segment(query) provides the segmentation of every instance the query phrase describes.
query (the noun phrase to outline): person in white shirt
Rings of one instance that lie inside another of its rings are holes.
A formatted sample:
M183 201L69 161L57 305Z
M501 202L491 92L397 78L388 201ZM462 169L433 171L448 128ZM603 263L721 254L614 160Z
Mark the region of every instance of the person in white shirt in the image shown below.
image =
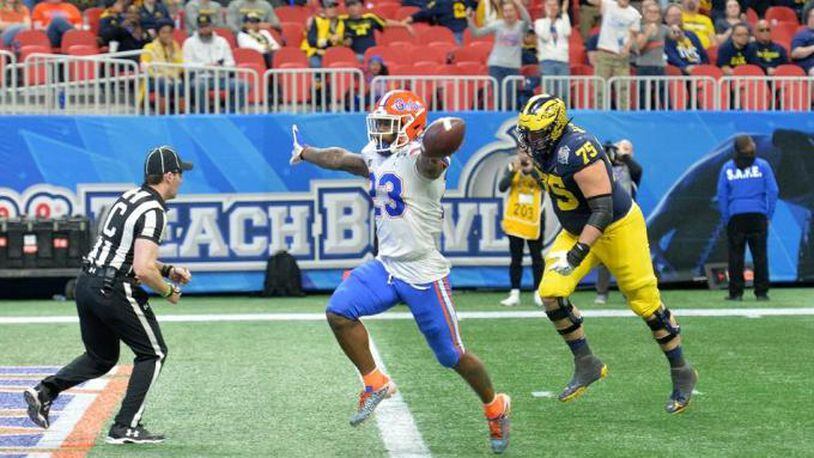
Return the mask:
M594 74L606 79L616 76L630 76L630 51L636 35L641 29L641 14L630 5L630 0L588 0L593 4L601 7L602 20L598 42L597 63ZM621 84L618 88L617 98L617 109L625 110L629 107L628 84Z
M250 12L244 18L243 27L237 36L238 47L256 50L262 54L267 68L272 68L273 53L281 47L268 30L260 29L261 18L256 12Z
M197 20L198 28L197 32L185 40L183 47L183 59L186 64L193 66L222 67L235 68L235 61L229 44L225 38L219 36L215 33L212 19L207 15L200 15ZM198 69L194 72L192 84L197 88L194 105L197 113L208 112L211 105L207 96L209 91L217 89L228 92L226 97L230 111L234 112L236 108L244 105L246 85L238 79L236 73L224 70L215 72Z
M567 79L557 79L553 81L546 81L546 77L558 77L570 75L569 38L572 31L567 10L568 0L564 0L562 10L558 0L545 0L545 17L538 19L534 22L534 31L537 37L538 59L540 63L540 71L543 78L544 91L549 94L555 95L567 102L569 94L569 87Z

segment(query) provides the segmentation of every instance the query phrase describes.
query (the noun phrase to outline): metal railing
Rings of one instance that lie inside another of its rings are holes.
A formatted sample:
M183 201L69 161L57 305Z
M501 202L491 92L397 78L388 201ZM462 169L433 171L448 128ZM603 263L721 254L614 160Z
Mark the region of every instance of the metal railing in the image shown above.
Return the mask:
M263 102L260 97L262 77L256 70L245 68L210 66L183 64L151 63L143 65L137 97L145 115L172 114L220 114L224 113L251 114L262 113Z
M630 77L613 77L608 80L606 91L609 95L608 102L604 108L626 111L660 111L719 110L720 86L713 77L705 76L632 76Z
M536 93L546 92L561 96L569 109L592 109L634 111L751 110L813 111L814 77L725 77L717 80L709 76L643 76L615 77L606 81L596 76L506 77L499 86L495 79L488 76L418 75L379 76L368 82L358 68L314 69L273 69L264 71L250 66L229 68L182 64L154 63L139 65L135 59L142 51L86 56L50 54L31 54L19 63L9 51L0 51L0 114L164 114L229 113L252 114L278 112L366 112L378 98L390 89L409 89L421 96L430 110L519 111L525 102Z
M501 91L502 109L506 111L519 111L525 103L529 99L535 94L544 93L555 95L563 99L568 109L603 109L607 91L605 82L602 78L595 76L562 76L537 78L520 76L507 76L502 83Z
M17 81L16 58L14 54L4 50L0 50L0 113L13 113L15 108L14 99L14 92L18 85Z
M263 75L263 86L268 95L264 96L263 112L267 113L274 112L352 112L365 111L367 103L365 101L366 93L364 74L357 68L324 68L320 69L269 69Z
M487 76L419 76L395 75L393 76L377 76L371 82L371 98L373 102L379 96L390 90L397 89L408 89L422 97L429 110L456 111L494 111L499 109L498 88L497 82L494 78Z

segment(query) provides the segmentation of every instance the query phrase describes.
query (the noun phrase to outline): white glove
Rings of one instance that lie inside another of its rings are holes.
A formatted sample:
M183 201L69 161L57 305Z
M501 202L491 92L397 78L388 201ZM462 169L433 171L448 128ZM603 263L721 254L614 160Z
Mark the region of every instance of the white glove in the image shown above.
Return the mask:
M291 152L290 165L295 165L302 162L302 153L305 147L302 143L298 128L295 123L292 127L292 131L293 147Z
M567 251L560 251L558 252L554 252L549 254L549 259L553 260L553 262L548 263L549 265L548 269L557 273L563 276L568 276L574 271L575 267L571 265L567 259Z

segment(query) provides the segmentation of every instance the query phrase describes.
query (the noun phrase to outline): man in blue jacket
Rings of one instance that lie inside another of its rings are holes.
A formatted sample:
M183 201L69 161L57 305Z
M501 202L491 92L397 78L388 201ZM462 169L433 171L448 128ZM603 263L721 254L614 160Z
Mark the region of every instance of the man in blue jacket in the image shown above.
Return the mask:
M774 212L778 196L778 188L772 168L766 160L756 157L756 144L750 136L742 135L736 138L734 144L734 158L726 162L720 172L717 190L717 199L720 213L727 228L729 259L729 293L727 300L742 300L744 288L744 255L747 242L753 258L755 294L758 300L768 300L769 276L767 254L767 242L768 224Z

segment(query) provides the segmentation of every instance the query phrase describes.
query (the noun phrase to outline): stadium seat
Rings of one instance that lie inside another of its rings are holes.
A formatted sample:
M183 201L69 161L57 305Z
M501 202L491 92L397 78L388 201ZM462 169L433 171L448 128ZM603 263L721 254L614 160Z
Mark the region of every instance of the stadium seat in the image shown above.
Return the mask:
M74 29L72 29L65 32L62 37L61 46L64 53L73 46L80 45L95 48L98 52L98 44L97 37L89 31Z
M576 63L585 64L589 63L585 46L580 45L578 46L569 46L569 62Z
M396 11L394 19L401 20L405 19L415 13L421 10L420 8L412 6L402 6Z
M767 110L770 106L770 93L769 86L766 79L762 78L742 78L744 79L726 80L721 86L721 108L725 110L739 109L742 110Z
M46 83L47 79L47 69L45 63L33 63L29 62L24 68L23 75L25 85L36 85ZM25 62L26 58L33 54L52 54L52 49L49 42L49 46L35 45L28 45L24 46L19 49L19 62Z
M294 64L298 66L298 68L308 68L308 60L304 52L297 47L285 46L275 52L273 59L273 68L280 68L284 64Z
M774 76L781 77L805 77L806 75L804 70L800 67L796 65L792 64L783 64L776 67Z
M367 49L364 56L363 65L366 67L371 57L375 55L380 56L388 67L393 64L402 65L411 64L409 54L405 53L401 48L396 48L388 46L374 46Z
M384 45L401 41L414 43L416 40L414 36L404 27L389 27L380 35L380 39L377 40L377 44Z
M478 37L474 37L471 33L470 29L467 28L464 32L463 37L463 45L465 46L470 44L474 42L479 42L483 41L491 43L495 42L494 41L494 34L489 34L484 36Z
M312 14L311 10L303 6L291 5L284 5L274 9L274 11L281 23L294 23L305 24L308 19Z
M253 72L248 74L244 73L240 73L239 76L242 80L246 81L249 86L248 93L248 104L256 104L261 103L265 100L266 94L266 88L264 82L264 76L266 69L265 62L258 63L245 61L246 62L238 62L236 67L250 70Z
M771 27L771 39L785 48L787 52L790 52L791 47L791 43L796 32L798 25L799 24L782 22L784 23L779 23Z
M717 61L718 47L716 46L710 46L710 47L706 49L707 54L709 59L709 64L712 65L717 65Z
M325 67L329 67L333 62L342 61L356 61L356 55L351 48L346 47L342 46L335 46L327 49L323 57L322 65Z
M99 65L97 62L89 61L71 61L68 65L68 77L70 81L82 81L96 78ZM74 56L89 56L98 54L98 48L94 46L78 45L74 45L69 48L69 55Z
M439 109L447 111L452 111L471 110L475 108L476 90L476 82L471 80L461 80L457 81L447 81L441 86L440 91Z
M751 25L750 26L754 27L754 25L758 22L759 18L758 14L751 8L747 8L746 13L746 22Z
M266 64L262 54L254 49L241 48L233 49L233 56L236 64L239 66L242 64L248 64L259 65L265 68Z
M414 74L419 75L434 75L437 71L441 64L433 61L414 61L413 66Z
M716 83L706 80L695 82L697 92L696 93L698 98L697 105L691 108L695 109L711 110L716 108L715 93L716 87ZM722 70L714 65L702 64L694 67L690 73L690 76L706 76L714 78L717 81L724 76ZM730 97L722 95L720 99L728 105Z
M704 64L694 66L690 74L692 76L711 76L717 80L724 76L723 71L718 67L714 65Z
M40 30L22 30L16 34L14 40L15 48L20 49L27 46L41 46L51 48L51 43L45 32Z
M573 108L582 109L598 109L599 107L600 100L597 99L597 82L588 80L577 80L571 82L571 86L570 90L571 94L571 101ZM592 74L594 69L588 66L583 66L589 68Z
M766 11L764 17L772 25L785 22L788 23L799 24L798 18L796 12L791 8L784 6L769 6Z
M665 75L668 76L683 76L683 74L680 68L679 68L669 64L665 66Z
M183 45L185 41L188 37L187 31L179 29L174 29L173 32L173 40L181 46L183 46Z
M486 51L484 46L473 45L458 48L454 52L454 62L465 62L467 61L483 63L487 61L490 51Z
M570 74L576 76L589 76L594 75L594 69L590 65L582 64L570 64Z
M348 98L353 95L353 90L359 85L355 75L351 73L338 73L329 75L326 77L326 84L329 88L329 92L331 101L340 105L344 105ZM348 62L334 62L327 68L355 68Z
M224 27L216 27L214 30L217 35L222 37L226 39L230 46L232 50L237 49L237 43L236 38L234 34L231 29Z
M279 86L274 93L277 96L281 96L283 103L304 103L310 100L311 87L313 82L313 76L309 73L286 73L277 75L277 81ZM296 63L288 62L280 65L279 69L289 69L298 68Z
M432 42L446 42L454 44L456 43L453 32L448 28L441 26L433 26L425 30L418 33L418 44L426 45Z
M423 47L415 47L409 52L410 58L413 62L426 61L434 62L439 65L447 63L447 53L443 50L436 47L425 46Z
M100 28L100 19L104 9L100 7L92 7L87 9L83 12L84 18L84 22L89 25L89 31L96 36L98 36Z
M525 77L537 77L541 76L540 70L540 66L536 64L528 64L530 65L525 65L521 67L520 74Z
M396 41L388 44L387 46L391 48L398 49L400 52L409 53L417 46L413 42L405 41Z
M303 23L299 23L283 22L281 25L282 30L283 46L294 47L299 47L305 37L304 33L305 27Z
M400 3L387 2L377 4L368 11L374 14L383 19L396 19L396 13L401 7Z
M804 70L797 65L789 64L784 64L777 67L774 77L775 96L780 108L785 111L789 110L798 111L809 111L812 107L812 102L810 97L814 92L814 81L806 77Z
M457 62L454 64L457 70L459 75L483 75L487 74L487 69L484 63L480 62L472 61L464 61L462 62Z
M741 65L733 68L733 76L758 76L762 77L766 76L766 75L762 68L756 65L749 64L745 65Z
M431 48L441 49L448 57L452 57L452 55L458 47L458 45L445 42L430 42L427 46Z

